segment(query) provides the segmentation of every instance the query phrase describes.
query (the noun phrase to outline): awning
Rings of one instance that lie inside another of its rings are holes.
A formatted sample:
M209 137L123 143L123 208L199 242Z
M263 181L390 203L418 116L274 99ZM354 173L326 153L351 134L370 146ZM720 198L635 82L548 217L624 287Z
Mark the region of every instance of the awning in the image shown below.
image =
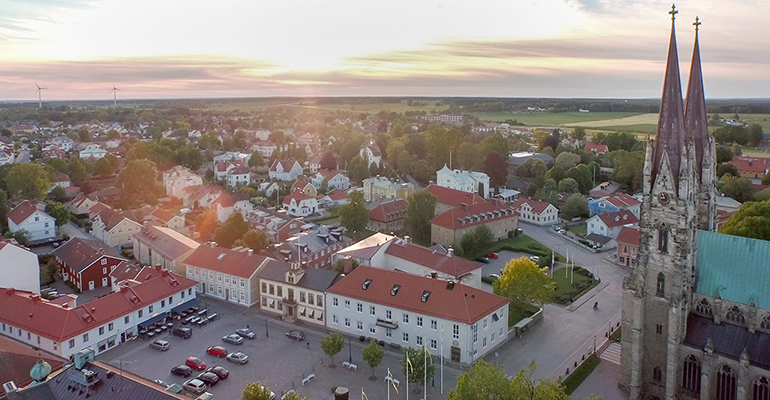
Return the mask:
M304 306L300 306L298 310L298 311L300 315L304 315L305 313L305 308Z
M193 298L188 301L182 304L175 307L170 311L174 312L179 313L191 307L195 306L199 304L199 300L197 298Z
M275 299L272 299L270 303L270 307L273 308L274 308L276 302Z
M307 318L313 318L314 316L314 311L313 309L309 309L311 310L309 311L307 316L309 317Z
M323 320L323 312L321 311L319 311L318 318L317 316L318 320Z
M165 312L158 315L138 324L139 328L142 329L146 328L147 326L151 325L156 322L160 321L168 317L168 312Z
M107 339L102 340L97 343L97 348L107 347Z
M388 329L397 329L398 327L398 325L392 322L387 321L379 319L378 319L376 323L376 325L387 328Z

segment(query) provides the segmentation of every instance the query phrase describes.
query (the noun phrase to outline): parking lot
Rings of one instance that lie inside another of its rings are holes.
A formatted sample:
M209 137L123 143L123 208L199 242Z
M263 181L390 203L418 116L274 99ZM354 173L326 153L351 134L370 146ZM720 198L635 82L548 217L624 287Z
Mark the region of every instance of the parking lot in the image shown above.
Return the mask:
M198 375L196 371L187 379L171 374L171 368L184 363L188 357L195 356L204 361L208 367L220 365L230 371L230 376L207 390L218 399L239 399L247 382L260 380L280 396L282 392L292 389L311 400L331 398L331 387L344 386L350 388L353 396L363 387L370 398L385 398L387 387L383 381L387 367L391 369L393 376L401 381L400 394L391 391L392 399L405 398L404 386L405 380L398 364L401 355L387 349L385 358L376 371L377 380L368 380L372 370L361 360L361 349L364 345L353 338L335 358L336 368L329 368L330 359L320 349L320 340L327 334L319 329L301 327L272 319L267 319L256 311L216 301L201 302L201 308L207 307L210 312L216 312L222 317L202 327L193 326L193 336L187 340L170 334L170 329L150 340L136 339L98 356L98 360L105 362L150 380L160 379L169 383L181 383ZM246 365L238 365L221 358L206 354L207 346L222 345L229 351L242 351L250 357ZM450 388L454 387L459 371L445 367L445 395L440 397L439 378L439 369L436 365L435 386L428 382L428 395L435 398L444 397ZM247 340L241 345L224 344L221 338L246 325L257 334L257 339ZM306 341L298 342L283 336L290 329L301 329L307 337ZM170 348L164 352L150 348L148 344L157 339L170 341ZM352 354L352 362L358 366L355 372L342 367L342 362L348 361ZM311 373L317 377L304 386L300 382ZM265 336L266 320L270 337Z

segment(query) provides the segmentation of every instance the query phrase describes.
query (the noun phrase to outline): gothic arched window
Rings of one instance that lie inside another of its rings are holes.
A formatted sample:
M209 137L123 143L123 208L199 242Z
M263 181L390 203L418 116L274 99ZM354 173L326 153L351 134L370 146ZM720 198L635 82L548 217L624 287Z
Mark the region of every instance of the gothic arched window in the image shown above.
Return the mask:
M753 385L753 400L770 400L770 381L765 377L760 377L755 379Z
M716 396L716 400L735 400L737 395L736 378L734 371L728 365L722 365L719 369L717 375Z
M743 313L737 306L734 306L728 310L726 314L726 319L742 324L746 324L746 320L745 317Z
M692 355L685 358L683 365L682 388L692 393L700 393L701 381L701 362Z
M760 327L763 329L770 330L770 314L769 314L765 316L761 322Z
M665 277L664 275L661 271L657 276L656 296L660 297L664 297L665 295Z
M662 379L662 371L659 367L655 367L653 370L653 379L658 382L660 382Z
M661 226L658 230L658 251L664 254L667 254L668 250L668 232L665 226Z
M703 315L711 317L713 314L712 315L712 310L709 302L704 298L701 301L696 304L696 312Z

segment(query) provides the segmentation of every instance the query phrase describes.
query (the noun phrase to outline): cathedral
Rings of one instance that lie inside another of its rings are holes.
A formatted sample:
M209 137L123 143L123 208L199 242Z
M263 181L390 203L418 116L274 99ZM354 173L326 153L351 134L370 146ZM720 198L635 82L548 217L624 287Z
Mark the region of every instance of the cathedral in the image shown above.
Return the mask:
M648 141L643 174L643 200L639 225L640 245L637 264L623 285L621 385L633 399L770 400L770 242L716 233L714 229L716 210L716 159L714 142L708 131L698 36L700 22L696 18L694 47L686 96L683 102L675 30L676 9L671 8L672 25L656 139Z

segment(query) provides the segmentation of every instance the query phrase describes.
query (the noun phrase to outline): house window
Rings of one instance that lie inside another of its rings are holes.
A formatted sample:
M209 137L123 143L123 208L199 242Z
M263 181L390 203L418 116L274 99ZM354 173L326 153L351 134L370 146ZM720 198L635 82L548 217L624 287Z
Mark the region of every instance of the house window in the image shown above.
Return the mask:
M656 332L659 336L660 335L663 333L663 328L661 324L656 324Z
M283 287L279 285L277 285L277 295L278 297L282 297L282 289Z
M306 301L305 292L303 291L298 292L300 293L300 302L305 303Z
M753 385L753 400L770 400L770 381L765 377L760 377L755 379Z
M369 314L373 316L377 313L376 312L375 306L370 306L369 309Z
M112 331L114 326L112 322L108 324L108 331Z
M408 343L409 341L409 334L405 332L402 335L402 341Z
M181 299L184 299L185 297L185 292L183 291L179 293L181 294L180 295Z
M344 324L346 327L350 327L351 325L350 319L349 318L345 318Z
M391 338L392 336L392 330L390 329L386 329L386 337Z
M409 315L405 313L404 312L402 319L402 320L404 324L408 324L409 322Z
M331 316L333 317L333 322L334 324L338 324L338 316L336 315Z
M391 310L386 310L386 319L388 320L392 320L392 314Z
M245 287L245 279L240 279L240 285L241 287Z
M129 316L125 316L124 319L124 324L129 324Z
M267 307L267 299L266 297L262 297L262 302L261 300L262 306L263 307Z
M491 335L491 341L492 343L495 342L496 333L494 332L492 332Z
M736 306L731 307L726 314L726 319L742 324L745 324L746 320L744 315L742 311Z
M662 371L659 367L655 367L653 370L653 380L660 382L662 379Z
M422 327L423 325L423 317L418 316L416 322L416 324L418 327Z
M222 275L223 274L219 273L217 275L217 281L221 282L222 280Z
M722 365L718 371L717 375L716 398L722 400L735 400L737 395L736 378L734 371L728 365Z
M188 295L192 295L192 290L193 290L192 288L188 288Z
M241 291L240 294L240 300L243 301L245 300L245 292Z
M70 348L74 348L75 344L75 339L70 339L68 343L69 347Z
M668 232L665 227L663 227L658 229L658 251L659 251L664 254L667 254L668 234Z
M347 310L351 309L350 308L350 302L349 300L345 300L344 304L344 308Z
M437 321L435 320L431 320L431 330L436 331L437 329Z
M361 331L363 330L363 322L361 321L357 321L357 328L360 332Z
M334 297L333 300L333 305L334 307L338 307L338 298Z
M316 305L320 307L324 306L323 305L323 296L319 294L320 295L316 295Z
M83 343L84 343L88 342L89 338L89 334L88 333L84 333L82 337L83 341Z
M161 308L164 308L165 306L165 300L161 300Z
M362 303L357 303L357 312L362 313L363 309L363 307Z
M656 296L660 297L664 297L665 295L665 277L664 275L661 271L657 276Z
M473 339L473 342L476 343L478 342L478 324L476 323L471 326L472 335Z
M430 347L432 350L436 350L437 348L437 341L435 339L431 339L430 342Z
M487 327L487 320L485 317L483 320L483 328L486 329Z
M102 259L101 261L101 265L106 265L107 263L107 259Z
M139 309L141 310L138 310L138 316L139 318L143 317L143 310Z
M275 286L272 284L270 284L269 287L269 293L270 295L274 295L275 293Z
M153 312L154 308L153 304L152 306L151 304L148 308L148 312L151 313Z
M103 269L103 275L106 274L107 274L107 269L105 266Z
M170 306L173 302L173 296L170 296L168 299L168 303Z
M457 324L453 324L453 331L452 335L453 339L458 339L460 338L459 331L459 325Z
M262 282L262 293L267 293L267 284L264 282Z
M103 335L105 330L103 326L101 327L99 327L99 335Z
M704 297L700 302L697 303L696 308L696 312L703 315L711 317L712 316L712 312L710 304ZM767 329L769 328L766 328L763 326L763 328ZM763 320L763 325L764 325L764 321Z
M487 339L485 336L482 340L482 346L485 347L487 346Z

